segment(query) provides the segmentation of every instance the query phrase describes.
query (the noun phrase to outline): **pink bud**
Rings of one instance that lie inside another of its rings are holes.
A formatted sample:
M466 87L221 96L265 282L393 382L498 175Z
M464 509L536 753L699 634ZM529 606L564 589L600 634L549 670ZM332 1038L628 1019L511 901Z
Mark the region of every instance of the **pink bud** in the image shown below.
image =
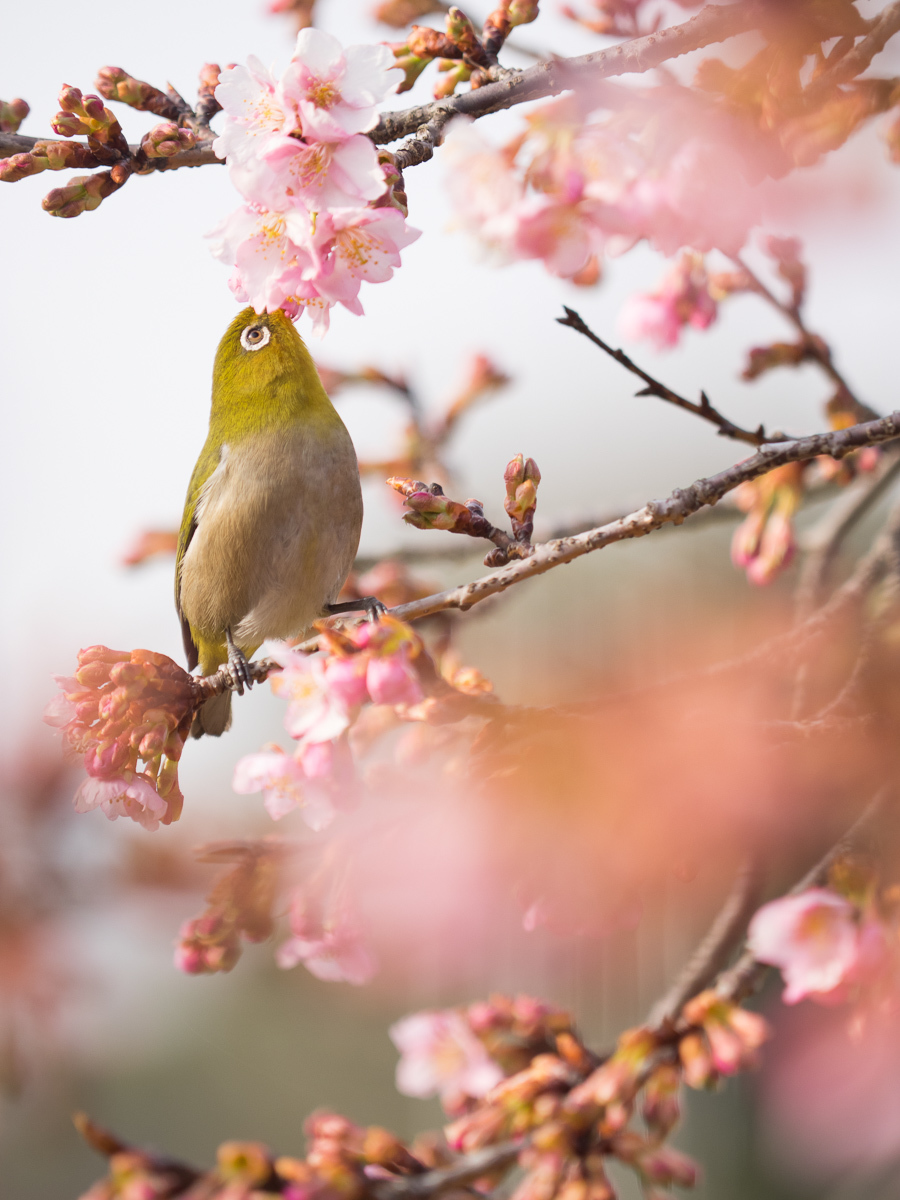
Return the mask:
M425 696L414 669L405 653L400 652L386 657L371 658L368 664L366 675L366 682L369 693L374 703L394 705L413 705L419 703Z

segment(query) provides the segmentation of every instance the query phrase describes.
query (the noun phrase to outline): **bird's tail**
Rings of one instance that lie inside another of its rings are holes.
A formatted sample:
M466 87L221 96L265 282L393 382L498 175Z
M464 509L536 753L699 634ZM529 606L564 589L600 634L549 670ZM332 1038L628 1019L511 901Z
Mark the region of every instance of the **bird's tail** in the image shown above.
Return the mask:
M198 738L204 735L219 736L231 726L231 703L232 695L231 691L227 691L212 697L204 703L195 715L191 730L191 737Z

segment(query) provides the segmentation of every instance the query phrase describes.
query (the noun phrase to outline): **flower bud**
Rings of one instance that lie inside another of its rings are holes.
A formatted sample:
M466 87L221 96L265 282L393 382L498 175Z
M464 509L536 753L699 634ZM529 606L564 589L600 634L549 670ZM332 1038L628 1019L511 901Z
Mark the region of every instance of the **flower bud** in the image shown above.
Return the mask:
M16 133L31 109L22 98L16 98L9 102L0 101L0 132Z
M433 89L433 95L436 100L441 100L453 95L458 85L469 81L473 70L464 62L441 58L437 63L439 74Z
M510 26L514 27L533 22L538 15L539 5L539 0L510 0L508 11Z
M267 1147L258 1142L224 1142L217 1151L218 1168L226 1180L251 1185L266 1183L272 1171L270 1154Z
M541 480L540 471L532 458L525 460L520 453L508 463L504 473L506 489L505 510L510 518L514 536L517 541L530 541L537 498L537 489Z
M141 142L141 149L148 158L167 158L192 148L195 144L195 135L188 129L179 128L174 122L168 121L156 126L143 136Z
M91 125L82 120L77 114L66 111L60 111L50 122L52 129L62 137L67 138L78 136L87 136L91 131Z
M439 57L457 59L461 56L461 52L450 38L445 34L428 26L414 25L407 36L406 45L410 53L414 56L428 60Z
M398 94L411 90L422 71L429 65L431 57L424 57L411 53L406 43L399 43L392 46L396 61L394 66L404 71L404 78L397 90Z
M120 67L105 67L100 70L95 84L101 96L109 100L118 100L140 111L149 111L164 119L176 121L184 115L182 107L167 94L147 83L133 78Z
M468 17L457 7L453 6L449 10L446 20L446 27L447 37L462 54L470 59L477 65L488 66L489 62L472 24ZM446 57L456 57L456 53L442 55Z
M397 29L403 29L414 21L429 14L443 11L443 5L435 0L381 0L376 6L373 14L376 20Z
M44 210L54 216L68 218L80 215L86 211L92 211L99 207L104 199L118 189L121 183L110 170L91 175L74 177L66 187L53 189L43 198L42 205Z

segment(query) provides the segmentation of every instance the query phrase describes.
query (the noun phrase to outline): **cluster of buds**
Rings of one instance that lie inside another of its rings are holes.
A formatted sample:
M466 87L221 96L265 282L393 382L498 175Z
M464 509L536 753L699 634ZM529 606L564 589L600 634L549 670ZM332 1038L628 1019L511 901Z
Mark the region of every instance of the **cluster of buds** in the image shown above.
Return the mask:
M60 138L85 137L87 142L40 140L29 151L0 160L0 182L15 182L47 170L105 167L110 169L71 179L67 186L51 190L41 203L46 212L67 219L95 209L110 195L124 185L130 176L160 168L164 161L193 148L199 139L211 140L207 122L219 107L213 95L220 69L214 64L206 64L201 72L200 97L196 112L172 89L167 93L134 78L118 67L102 67L96 83L99 95L85 94L78 88L65 84L59 95L60 110L50 124ZM139 148L130 148L115 116L103 103L104 99L123 102L141 111L149 111L165 119L143 136ZM0 104L0 129L13 131L28 112L28 105L18 100L9 105Z
M55 676L61 692L45 709L44 720L61 729L69 751L82 755L89 778L82 783L75 797L76 811L84 812L99 806L111 820L126 815L150 830L178 819L183 801L178 784L178 764L197 702L194 679L167 656L146 650L118 652L99 645L80 651L75 677Z
M420 480L392 477L387 480L388 485L401 494L409 511L403 517L405 522L420 530L437 529L493 542L495 547L485 558L485 566L503 566L512 559L529 557L533 552L531 537L541 474L534 460L519 454L507 464L504 474L506 494L504 508L511 521L512 537L486 518L481 500L469 499L462 503L447 497L439 483L426 484Z
M802 500L804 485L804 463L789 463L739 486L735 491L736 504L749 515L735 532L732 540L731 555L734 565L746 571L748 580L757 585L769 584L790 563L796 546L793 528L793 517Z
M538 0L500 0L499 5L486 17L480 35L469 18L457 7L451 7L447 13L445 31L441 32L428 26L413 25L404 41L391 45L398 66L404 71L404 79L398 91L408 91L431 61L436 61L441 76L434 87L435 99L451 96L460 83L469 82L476 88L488 80L491 68L497 64L497 56L513 27L533 22L538 14ZM406 0L391 0L379 8L380 18L397 27L402 26L399 18L409 16L409 20L433 10L430 4L419 12L419 5Z
M693 1088L708 1088L715 1085L721 1076L728 1076L756 1065L758 1049L770 1035L769 1027L763 1018L720 996L715 989L707 989L685 1005L682 1016L691 1030L679 1039L678 1050L684 1082Z
M175 955L175 966L188 974L208 974L231 971L242 954L242 939L255 943L267 940L274 930L273 910L277 895L280 861L284 853L279 845L265 841L229 844L208 847L198 855L198 861L235 864L218 878L207 898L207 908L200 917L187 921L181 929Z

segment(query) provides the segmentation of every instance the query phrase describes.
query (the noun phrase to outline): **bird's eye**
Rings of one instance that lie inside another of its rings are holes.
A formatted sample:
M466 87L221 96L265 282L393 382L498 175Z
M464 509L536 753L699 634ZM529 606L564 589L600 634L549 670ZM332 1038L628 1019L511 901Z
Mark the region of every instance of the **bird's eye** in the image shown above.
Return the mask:
M245 328L242 333L240 339L242 347L247 350L252 351L258 350L267 345L270 339L270 331L266 326L252 325Z

